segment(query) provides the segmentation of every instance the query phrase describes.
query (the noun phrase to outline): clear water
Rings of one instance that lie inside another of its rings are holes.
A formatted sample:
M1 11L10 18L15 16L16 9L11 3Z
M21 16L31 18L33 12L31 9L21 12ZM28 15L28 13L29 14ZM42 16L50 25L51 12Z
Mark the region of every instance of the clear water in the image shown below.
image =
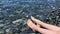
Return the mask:
M42 21L53 25L60 26L59 22L60 23L59 19L60 21L60 0L0 0L0 34L40 34L36 32L33 32L26 24L26 20L30 17L28 16L32 16L36 17L36 18L41 20Z

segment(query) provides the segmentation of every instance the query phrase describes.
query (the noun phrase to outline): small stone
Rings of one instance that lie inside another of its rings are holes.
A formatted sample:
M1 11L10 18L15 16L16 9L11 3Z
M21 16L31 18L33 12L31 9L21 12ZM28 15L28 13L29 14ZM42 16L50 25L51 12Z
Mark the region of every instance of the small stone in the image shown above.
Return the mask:
M11 29L6 29L6 32L9 32L10 30Z
M0 20L0 22L3 22L3 20Z
M0 34L4 34L4 30L0 30Z
M11 23L15 24L22 21L22 19L18 19L14 21Z
M0 24L0 27L3 27L4 25L5 24Z

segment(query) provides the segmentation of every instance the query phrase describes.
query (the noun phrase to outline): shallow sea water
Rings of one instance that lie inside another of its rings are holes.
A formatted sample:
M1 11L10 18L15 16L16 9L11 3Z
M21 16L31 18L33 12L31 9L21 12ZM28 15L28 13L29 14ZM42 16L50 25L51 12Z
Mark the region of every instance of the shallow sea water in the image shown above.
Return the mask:
M38 19L46 23L58 26L60 26L60 0L0 0L0 34L41 34L37 32L35 31L34 31L28 27L26 23L27 19L30 19L30 16L33 16Z

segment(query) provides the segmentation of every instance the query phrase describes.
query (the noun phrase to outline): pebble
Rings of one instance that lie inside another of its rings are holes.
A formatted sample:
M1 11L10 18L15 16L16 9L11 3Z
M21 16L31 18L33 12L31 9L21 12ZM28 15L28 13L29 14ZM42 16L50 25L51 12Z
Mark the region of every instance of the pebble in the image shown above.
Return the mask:
M0 30L0 34L4 34L4 30Z

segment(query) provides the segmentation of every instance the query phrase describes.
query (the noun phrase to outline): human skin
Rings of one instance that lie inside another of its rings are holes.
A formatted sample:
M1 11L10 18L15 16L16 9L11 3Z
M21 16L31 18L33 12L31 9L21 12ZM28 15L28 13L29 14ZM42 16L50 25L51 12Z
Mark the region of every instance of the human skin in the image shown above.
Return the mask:
M43 34L60 34L60 27L49 24L47 24L31 16L31 17L32 18L27 20L27 24L31 29L39 32ZM30 20L32 19L35 23L36 21L37 25L36 25ZM41 26L44 27L44 28L39 27ZM44 29L45 27L47 29Z

